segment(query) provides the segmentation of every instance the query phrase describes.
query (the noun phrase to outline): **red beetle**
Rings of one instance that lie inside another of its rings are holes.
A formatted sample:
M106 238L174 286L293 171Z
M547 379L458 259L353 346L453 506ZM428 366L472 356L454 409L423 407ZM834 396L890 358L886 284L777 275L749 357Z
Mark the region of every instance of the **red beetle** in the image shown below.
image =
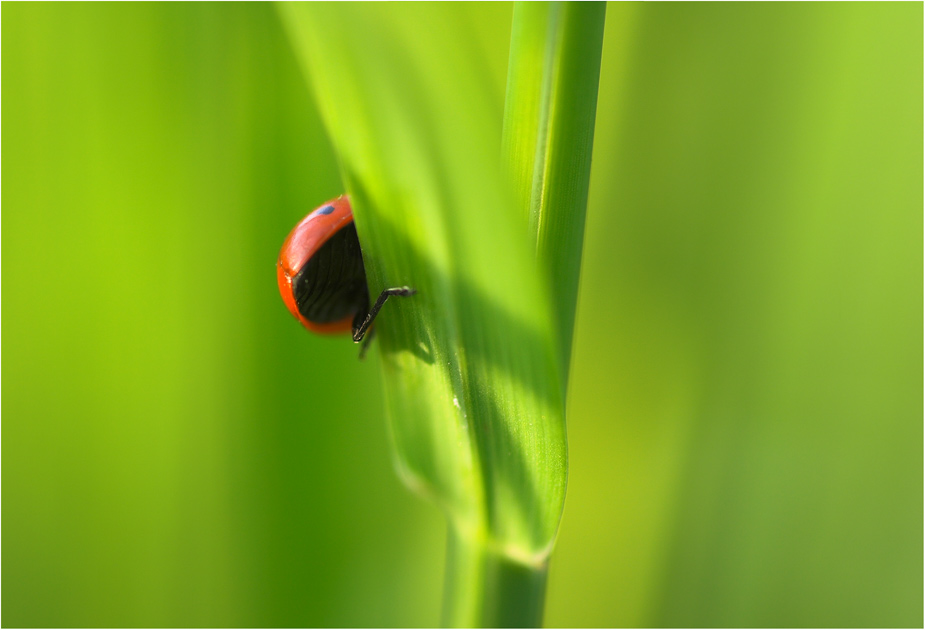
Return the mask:
M416 291L407 287L389 288L381 292L373 307L369 310L369 294L361 250L348 197L344 194L316 209L299 222L284 241L277 264L277 279L282 299L292 314L310 331L321 334L334 334L351 332L354 342L360 342L369 330L375 318L389 296L412 296ZM371 337L372 333L361 351L361 358Z

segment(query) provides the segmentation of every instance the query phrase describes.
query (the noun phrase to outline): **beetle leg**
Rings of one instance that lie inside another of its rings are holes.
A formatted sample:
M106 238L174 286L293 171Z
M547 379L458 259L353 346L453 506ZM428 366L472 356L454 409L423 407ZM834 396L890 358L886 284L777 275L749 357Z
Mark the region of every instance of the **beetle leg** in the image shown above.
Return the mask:
M408 296L416 294L416 290L408 287L400 287L398 288L391 288L383 290L370 311L358 326L355 320L353 328L353 339L355 343L360 342L368 331L379 311L390 296Z
M364 360L366 354L373 338L375 337L376 330L377 329L373 328L368 331L362 342L361 348L358 356L359 360Z

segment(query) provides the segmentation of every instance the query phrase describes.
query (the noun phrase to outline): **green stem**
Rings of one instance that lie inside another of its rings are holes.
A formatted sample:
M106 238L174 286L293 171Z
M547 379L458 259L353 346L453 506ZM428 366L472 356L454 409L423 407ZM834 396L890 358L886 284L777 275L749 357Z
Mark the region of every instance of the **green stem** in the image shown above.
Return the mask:
M540 627L542 623L548 565L534 566L524 565L487 548L483 540L472 540L460 535L450 526L447 539L447 557L443 620L444 627L465 627L502 628Z
M566 388L577 301L584 229L590 174L606 5L602 2L516 2L514 9L502 145L515 199L535 240L537 259L546 271L556 313L563 392Z

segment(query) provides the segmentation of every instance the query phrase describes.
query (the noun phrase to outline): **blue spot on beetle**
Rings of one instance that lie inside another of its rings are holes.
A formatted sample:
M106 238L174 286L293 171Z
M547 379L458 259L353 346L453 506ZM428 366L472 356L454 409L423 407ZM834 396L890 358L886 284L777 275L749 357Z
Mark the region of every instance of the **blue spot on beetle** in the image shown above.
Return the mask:
M328 215L332 213L335 209L333 205L327 205L317 210L314 214L324 215Z

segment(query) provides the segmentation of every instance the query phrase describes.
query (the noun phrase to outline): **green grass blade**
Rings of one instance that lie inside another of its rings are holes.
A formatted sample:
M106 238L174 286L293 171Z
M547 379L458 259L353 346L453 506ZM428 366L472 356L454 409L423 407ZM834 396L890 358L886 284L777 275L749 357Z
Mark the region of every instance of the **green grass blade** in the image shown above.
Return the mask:
M502 99L483 60L475 27L494 6L459 4L344 4L281 4L282 14L312 83L351 195L372 293L386 286L409 285L419 290L415 297L389 302L377 323L389 418L400 472L410 486L434 499L448 514L453 535L489 557L532 567L543 567L557 530L565 494L566 452L564 409L551 302L524 225L507 194L501 168ZM491 623L491 619L477 618L485 602L477 596L449 621L455 624Z
M575 2L555 3L519 2L515 4L504 125L504 149L513 192L520 211L528 217L531 233L535 235L537 258L547 273L555 309L560 369L567 377L575 318L597 99L606 4L602 2Z
M509 74L507 117L479 45L478 26L492 6L435 4L397 5L284 4L280 8L316 94L352 200L372 294L388 286L409 285L419 290L415 297L389 303L378 324L388 409L398 468L408 485L436 501L451 519L445 623L449 625L532 625L541 619L546 563L561 517L567 474L564 410L565 374L576 298L604 9L518 6L511 57L522 60ZM502 157L513 150L521 174L512 196L502 172ZM541 200L527 222L521 208L534 194ZM538 50L543 62L531 65L526 56ZM509 123L502 147L502 119Z

